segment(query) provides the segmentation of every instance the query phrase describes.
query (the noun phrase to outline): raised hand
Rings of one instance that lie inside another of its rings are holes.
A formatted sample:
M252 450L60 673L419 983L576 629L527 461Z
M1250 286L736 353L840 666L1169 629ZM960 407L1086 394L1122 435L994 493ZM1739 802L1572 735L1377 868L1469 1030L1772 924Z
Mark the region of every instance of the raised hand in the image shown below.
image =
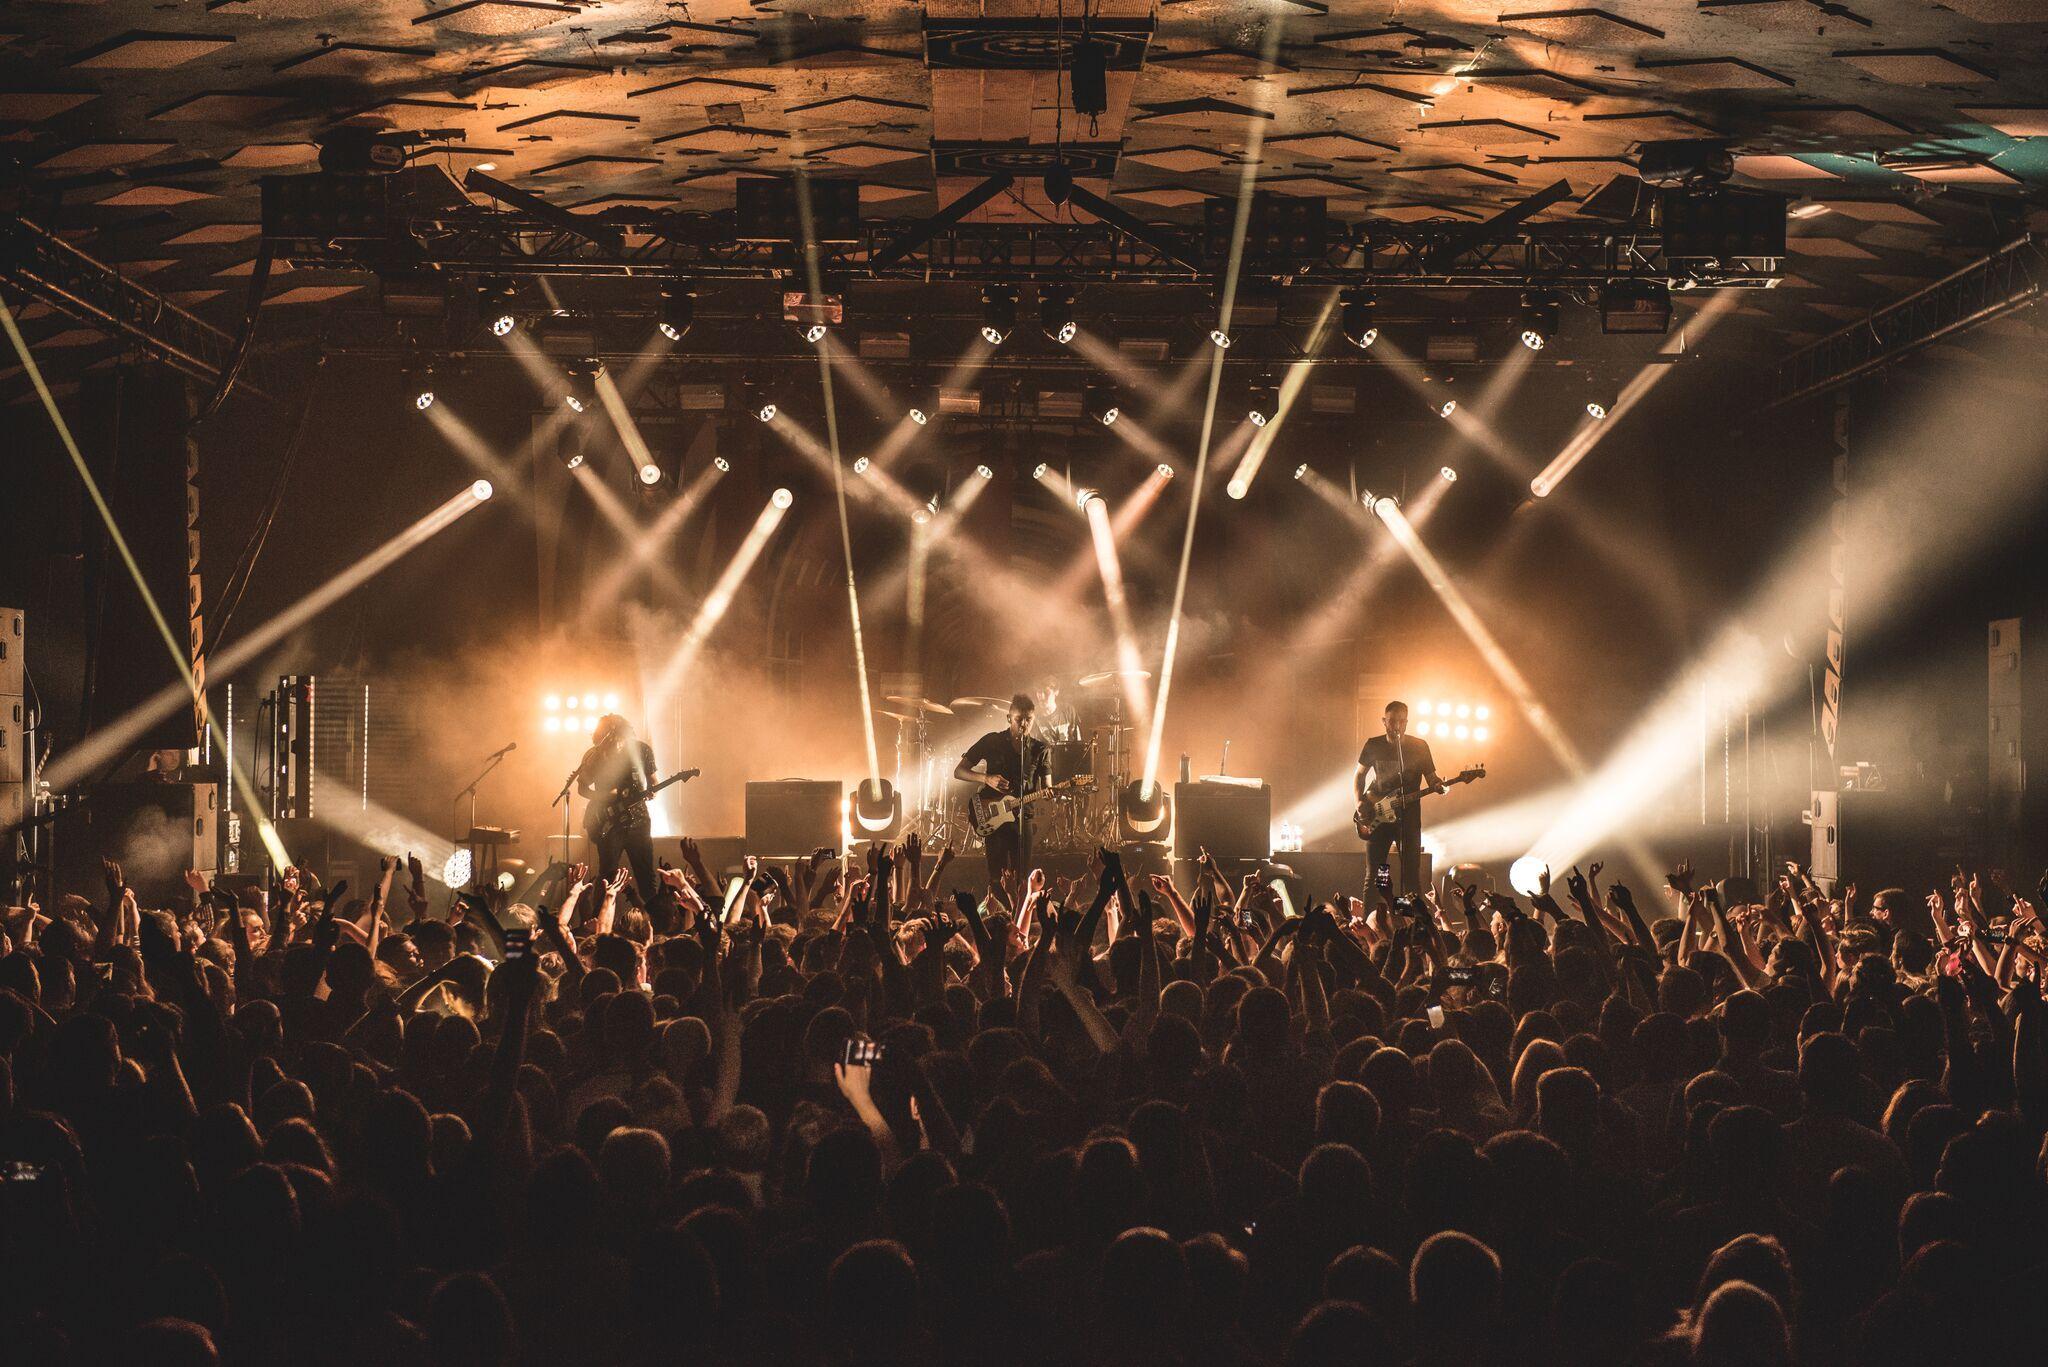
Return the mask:
M1694 871L1689 861L1681 861L1667 876L1667 886L1685 896L1689 896L1693 893Z

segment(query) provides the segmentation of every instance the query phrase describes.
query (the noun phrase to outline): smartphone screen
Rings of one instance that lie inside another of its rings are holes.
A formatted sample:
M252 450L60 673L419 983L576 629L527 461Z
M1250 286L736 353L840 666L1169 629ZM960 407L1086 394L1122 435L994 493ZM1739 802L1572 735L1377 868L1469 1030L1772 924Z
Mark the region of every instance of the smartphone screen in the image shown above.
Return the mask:
M882 1060L884 1052L883 1046L877 1042L850 1037L845 1043L842 1050L841 1062L848 1066L874 1066Z
M1391 865L1381 864L1375 870L1375 885L1383 895L1390 894L1392 883Z
M1443 1008L1438 1005L1432 1005L1427 1008L1427 1016L1429 1024L1432 1029L1442 1029L1445 1021L1445 1014Z
M513 927L504 932L506 962L513 962L526 958L529 953L533 933L531 929L523 927Z

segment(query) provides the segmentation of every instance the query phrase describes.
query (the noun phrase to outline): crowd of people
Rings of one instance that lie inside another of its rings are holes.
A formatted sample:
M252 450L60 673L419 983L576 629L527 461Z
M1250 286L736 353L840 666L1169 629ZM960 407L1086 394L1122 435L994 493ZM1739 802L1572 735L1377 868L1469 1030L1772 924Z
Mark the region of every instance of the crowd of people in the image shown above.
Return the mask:
M1127 874L1114 852L1077 882L1032 875L985 898L946 890L949 852L904 846L712 874L689 841L652 898L582 867L518 904L431 892L419 862L390 860L358 895L295 869L270 893L192 878L180 905L144 908L111 863L103 901L69 896L7 909L0 965L0 1332L11 1360L44 1364L511 1363L1184 1364L1970 1364L2032 1361L2041 1325L2031 1289L2048 1269L2048 1073L2039 913L1997 874L1862 900L1789 869L1768 889L1676 871L1654 896L1574 870L1532 898L1448 884L1426 898L1326 898L1203 863L1190 885Z

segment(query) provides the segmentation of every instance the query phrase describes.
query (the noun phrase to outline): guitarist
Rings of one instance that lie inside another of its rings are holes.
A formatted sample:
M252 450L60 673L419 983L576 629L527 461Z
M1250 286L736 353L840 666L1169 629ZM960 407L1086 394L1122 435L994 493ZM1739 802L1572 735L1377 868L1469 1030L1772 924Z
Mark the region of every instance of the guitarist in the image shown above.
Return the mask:
M1030 735L1036 710L1035 700L1027 693L1016 693L1010 701L1006 728L986 734L964 753L953 773L957 780L977 784L994 795L1023 795L1043 787L1049 778L1049 746ZM1021 880L1026 876L1030 850L1030 808L1020 811L1018 819L988 833L984 847L990 889L1001 889L1006 871Z
M597 848L600 877L610 877L623 860L629 863L644 907L654 907L657 888L647 790L654 771L654 755L650 745L635 738L629 723L618 715L606 715L600 720L577 771L576 790L590 801L585 812L585 831Z
M1440 781L1427 741L1407 736L1409 709L1402 701L1389 701L1383 713L1384 733L1367 740L1362 748L1355 777L1355 792L1361 803L1370 795L1379 798L1400 791L1416 792L1440 788ZM1400 853L1398 886L1402 893L1420 893L1420 801L1405 806L1397 820L1372 832L1367 841L1369 874L1374 875L1387 863L1390 847L1398 845Z

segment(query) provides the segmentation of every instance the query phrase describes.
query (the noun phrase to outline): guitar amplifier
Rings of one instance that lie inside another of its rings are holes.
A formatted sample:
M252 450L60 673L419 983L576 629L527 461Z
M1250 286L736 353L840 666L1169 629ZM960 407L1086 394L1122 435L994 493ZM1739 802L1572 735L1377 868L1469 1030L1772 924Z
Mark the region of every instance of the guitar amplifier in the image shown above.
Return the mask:
M1266 783L1202 782L1176 783L1174 791L1175 822L1174 847L1177 858L1193 858L1204 848L1218 859L1264 859L1271 853L1272 791Z
M843 785L836 781L790 779L770 782L748 782L745 786L745 839L747 852L762 857L792 858L804 856L821 847L841 848Z

